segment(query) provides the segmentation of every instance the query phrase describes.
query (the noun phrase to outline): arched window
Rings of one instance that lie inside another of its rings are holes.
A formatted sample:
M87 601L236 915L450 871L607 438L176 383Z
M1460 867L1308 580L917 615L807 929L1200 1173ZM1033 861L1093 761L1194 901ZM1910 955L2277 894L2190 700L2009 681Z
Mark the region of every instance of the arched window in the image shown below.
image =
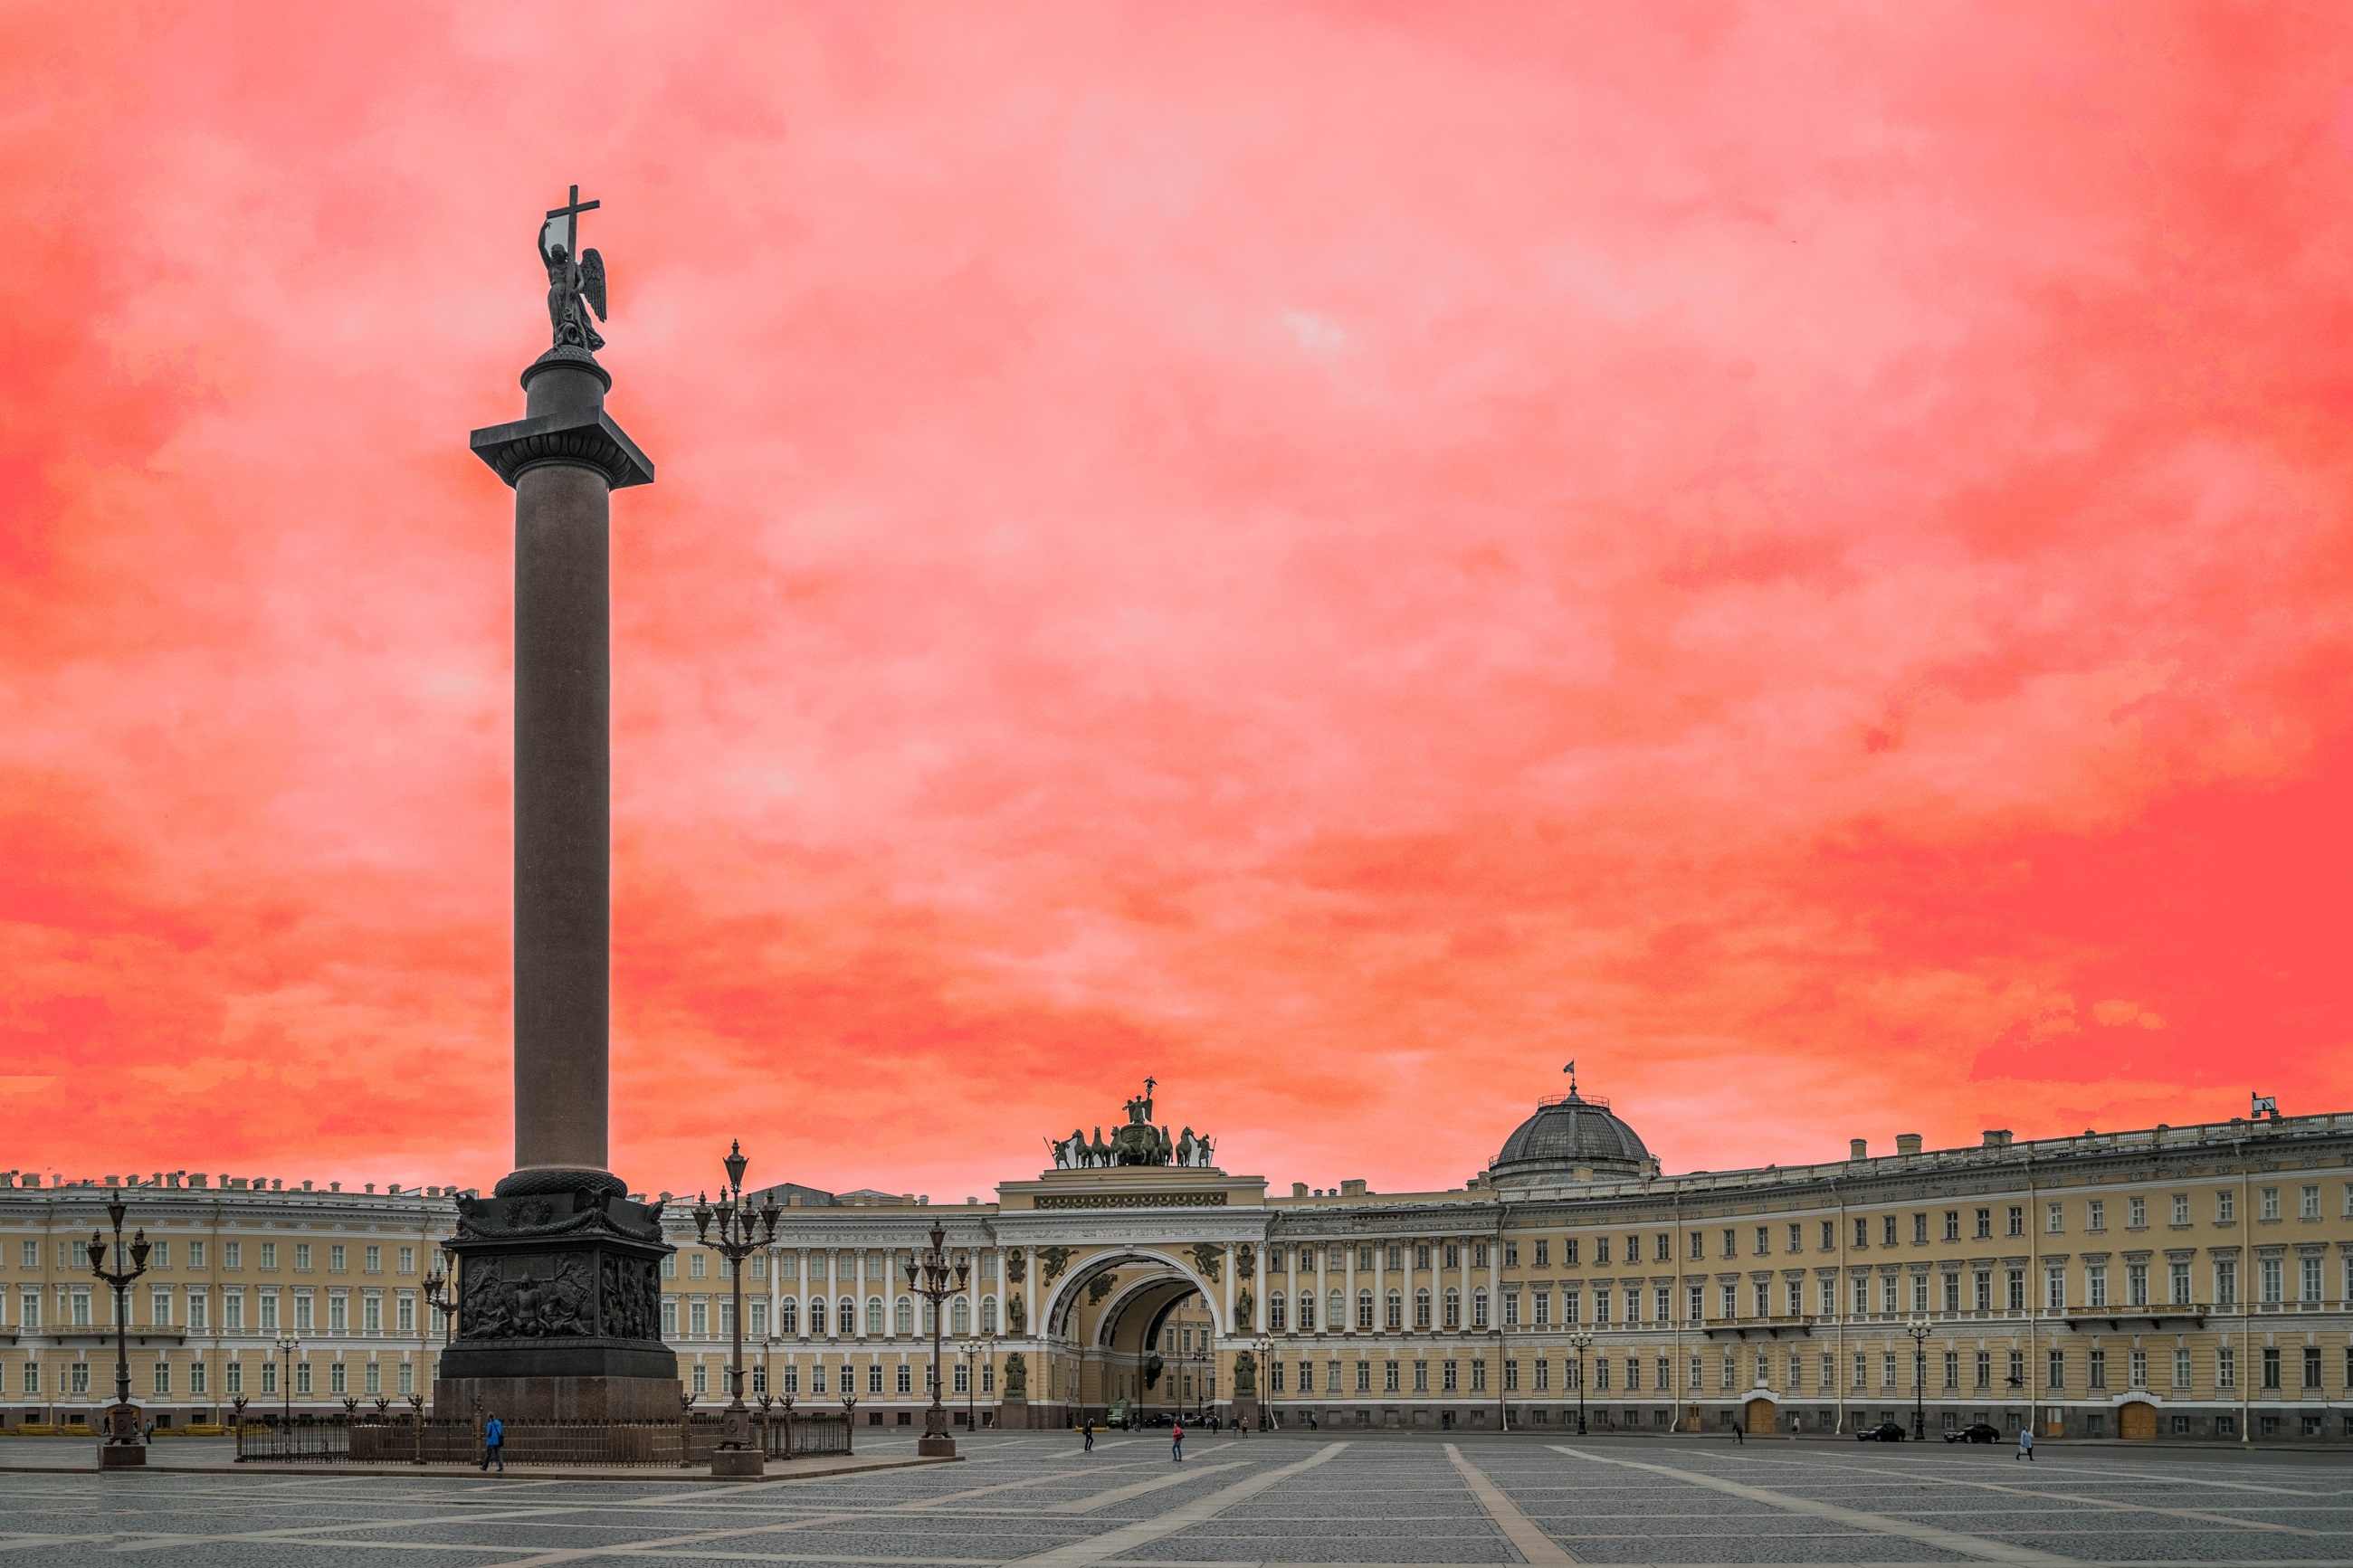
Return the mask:
M794 1336L797 1334L798 1304L795 1298L786 1297L779 1300L777 1331L779 1336Z
M1372 1291L1368 1287L1358 1290L1356 1308L1356 1326L1359 1331L1370 1331L1375 1326L1375 1299Z
M1268 1321L1271 1331L1279 1332L1286 1331L1286 1299L1284 1293L1279 1290L1271 1293L1268 1302Z
M1315 1298L1312 1291L1303 1290L1298 1297L1298 1332L1312 1332L1315 1326Z
M1416 1290L1414 1310L1414 1326L1417 1331L1429 1331L1432 1326L1432 1299L1430 1290L1425 1287Z
M981 1303L981 1332L987 1334L996 1334L998 1331L997 1300L993 1294L983 1298Z
M1392 1289L1386 1293L1384 1322L1387 1331L1393 1332L1402 1331L1404 1324L1404 1311L1403 1294L1401 1289Z
M878 1296L869 1298L866 1306L866 1332L871 1336L880 1337L884 1331L885 1310L883 1299Z
M1485 1330L1489 1325L1489 1301L1487 1290L1482 1287L1473 1290L1472 1329L1476 1330Z
M1443 1295L1443 1327L1451 1331L1461 1328L1461 1294L1458 1289L1449 1287Z
M902 1336L911 1336L914 1331L914 1319L913 1303L911 1298L902 1296L897 1300L895 1316L895 1334Z
M839 1337L852 1337L856 1332L856 1306L853 1298L846 1296L838 1300L834 1332Z
M1329 1331L1341 1331L1345 1329L1347 1321L1345 1295L1342 1289L1336 1288L1330 1290L1327 1297L1326 1327Z
M965 1335L971 1332L971 1308L968 1297L957 1296L953 1301L950 1327L950 1331L957 1335Z
M826 1299L813 1296L808 1302L808 1331L811 1335L822 1336L826 1333L828 1314Z

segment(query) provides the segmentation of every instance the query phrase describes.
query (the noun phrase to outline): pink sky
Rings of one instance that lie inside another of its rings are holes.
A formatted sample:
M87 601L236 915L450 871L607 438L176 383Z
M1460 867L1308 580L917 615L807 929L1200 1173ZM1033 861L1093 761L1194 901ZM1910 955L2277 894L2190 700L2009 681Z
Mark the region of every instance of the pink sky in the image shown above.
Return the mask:
M2353 18L2334 5L145 6L55 5L0 17L0 1105L15 1166L486 1184L507 1168L511 500L465 434L521 414L515 374L545 342L536 216L579 182L613 278L610 407L660 469L616 508L616 1165L638 1185L691 1186L741 1135L762 1178L964 1196L1039 1167L1043 1135L1107 1121L1148 1072L1167 1121L1217 1134L1229 1170L1390 1190L1461 1184L1574 1057L1672 1170L1818 1160L1914 1130L1937 1143L2227 1118L2260 1089L2290 1111L2350 1108L2353 498Z

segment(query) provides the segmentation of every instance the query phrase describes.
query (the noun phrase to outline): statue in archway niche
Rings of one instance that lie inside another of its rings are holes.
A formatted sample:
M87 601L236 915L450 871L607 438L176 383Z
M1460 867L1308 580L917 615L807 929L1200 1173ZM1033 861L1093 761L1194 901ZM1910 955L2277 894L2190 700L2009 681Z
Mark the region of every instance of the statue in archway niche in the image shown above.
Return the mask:
M1252 1352L1245 1350L1236 1355L1233 1365L1233 1396L1238 1399L1254 1398L1256 1394L1256 1383L1257 1363Z
M1004 1367L1004 1398L1008 1400L1026 1399L1028 1376L1025 1355L1018 1351L1007 1355Z
M1026 1334L1026 1310L1023 1297L1018 1293L1009 1298L1008 1305L1008 1323L1009 1335L1020 1337Z
M1236 1306L1236 1322L1246 1328L1253 1322L1255 1301L1252 1291L1245 1287L1238 1292Z

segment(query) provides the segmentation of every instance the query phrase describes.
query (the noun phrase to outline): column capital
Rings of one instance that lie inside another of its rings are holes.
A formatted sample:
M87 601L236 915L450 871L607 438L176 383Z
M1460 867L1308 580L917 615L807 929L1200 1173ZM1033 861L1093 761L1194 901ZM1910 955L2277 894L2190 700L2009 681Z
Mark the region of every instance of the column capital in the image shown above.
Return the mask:
M602 408L554 413L471 431L469 445L511 488L531 468L554 464L585 467L601 473L614 489L653 482L652 463Z

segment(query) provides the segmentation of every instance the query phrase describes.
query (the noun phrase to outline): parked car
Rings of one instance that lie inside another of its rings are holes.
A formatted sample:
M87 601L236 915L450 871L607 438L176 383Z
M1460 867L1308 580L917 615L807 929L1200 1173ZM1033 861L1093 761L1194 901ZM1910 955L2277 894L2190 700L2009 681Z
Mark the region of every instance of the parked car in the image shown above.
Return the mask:
M1947 1443L1996 1444L2001 1441L2001 1435L1998 1428L1989 1424L1980 1422L1944 1434Z
M1905 1440L1908 1435L1900 1424L1891 1421L1885 1421L1858 1431L1856 1435L1858 1441L1899 1442Z

